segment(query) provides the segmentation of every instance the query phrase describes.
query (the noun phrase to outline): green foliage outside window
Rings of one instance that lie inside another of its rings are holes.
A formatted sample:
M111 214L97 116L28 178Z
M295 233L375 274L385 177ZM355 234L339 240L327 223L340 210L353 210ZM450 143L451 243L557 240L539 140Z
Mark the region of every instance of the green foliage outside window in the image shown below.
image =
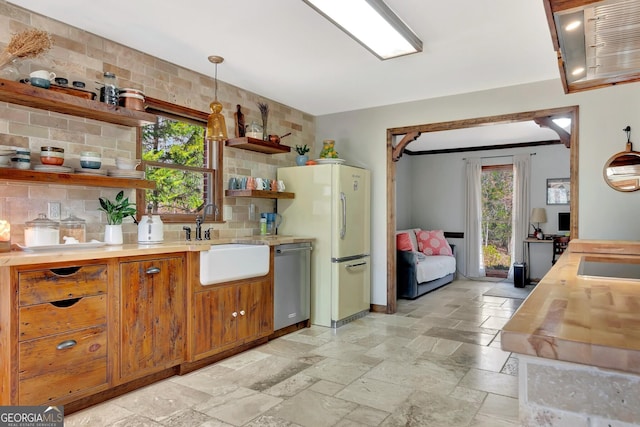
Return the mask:
M508 269L510 264L510 244L512 229L513 185L513 172L511 167L503 169L490 169L482 172L482 218L483 240L483 259L485 267L497 269Z
M159 116L157 122L142 128L142 158L146 166L146 178L156 182L156 190L146 190L146 203L152 203L154 212L165 214L182 214L195 212L197 208L203 205L207 199L205 192L208 183L211 188L212 179L205 150L204 134L205 126Z

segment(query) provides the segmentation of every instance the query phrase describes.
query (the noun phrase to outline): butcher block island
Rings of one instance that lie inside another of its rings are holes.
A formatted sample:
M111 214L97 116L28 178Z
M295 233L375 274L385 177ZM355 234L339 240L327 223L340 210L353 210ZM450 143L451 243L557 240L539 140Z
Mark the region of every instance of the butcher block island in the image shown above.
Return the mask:
M640 242L585 240L571 240L568 249L534 289L500 333L502 350L518 353L519 377L520 421L523 426L541 425L540 420L547 426L640 425L640 314Z
M17 251L0 254L0 405L64 405L67 414L173 375L189 372L267 341L273 333L273 272L274 246L283 243L310 241L311 239L273 236L269 238L223 239L213 241L164 243L156 245L135 245L109 246L80 250L44 251L30 253ZM267 274L203 286L199 277L200 252L209 250L212 245L230 243L269 244L269 270Z

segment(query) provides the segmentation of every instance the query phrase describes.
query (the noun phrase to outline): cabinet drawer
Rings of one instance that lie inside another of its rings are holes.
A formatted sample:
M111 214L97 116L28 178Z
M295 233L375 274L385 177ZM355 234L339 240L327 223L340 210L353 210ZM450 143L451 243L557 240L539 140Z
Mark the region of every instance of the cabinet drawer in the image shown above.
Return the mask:
M96 387L107 383L107 336L106 327L96 327L19 343L19 398L20 404L36 405L69 395L78 391ZM76 341L75 345L65 348L62 344Z
M63 300L91 295L102 294L106 293L107 283L107 265L87 265L82 266L30 271L20 271L19 276L19 302L20 306Z
M24 341L77 329L82 329L94 326L106 324L107 299L105 294L87 297L77 298L54 302L20 307L19 312L19 340Z

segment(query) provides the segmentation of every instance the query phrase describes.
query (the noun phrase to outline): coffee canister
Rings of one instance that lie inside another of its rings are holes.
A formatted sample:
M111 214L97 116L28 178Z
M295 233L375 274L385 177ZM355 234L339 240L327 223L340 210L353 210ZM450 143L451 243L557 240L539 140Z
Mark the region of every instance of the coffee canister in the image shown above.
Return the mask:
M75 239L79 243L84 243L86 240L86 220L79 218L72 214L71 214L60 222L60 243L65 243L65 237Z

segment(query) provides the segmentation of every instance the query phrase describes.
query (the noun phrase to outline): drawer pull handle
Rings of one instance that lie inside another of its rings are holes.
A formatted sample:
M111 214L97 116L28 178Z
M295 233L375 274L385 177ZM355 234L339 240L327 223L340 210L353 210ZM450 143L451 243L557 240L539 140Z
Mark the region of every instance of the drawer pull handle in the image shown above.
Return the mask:
M72 267L60 268L50 269L50 271L54 274L58 276L70 276L78 272L82 267L80 266L75 266L77 267Z
M51 302L50 304L56 307L61 308L65 308L70 307L77 303L77 302L81 300L81 298L70 298L70 299Z
M232 317L236 318L238 315L238 313L234 311L232 314Z
M147 275L148 274L156 274L160 273L160 268L156 267L151 267L146 270Z
M245 311L243 310L241 310L240 313L241 316L244 316L245 315Z
M62 350L74 347L77 343L75 340L67 340L58 344L56 348L59 350Z

